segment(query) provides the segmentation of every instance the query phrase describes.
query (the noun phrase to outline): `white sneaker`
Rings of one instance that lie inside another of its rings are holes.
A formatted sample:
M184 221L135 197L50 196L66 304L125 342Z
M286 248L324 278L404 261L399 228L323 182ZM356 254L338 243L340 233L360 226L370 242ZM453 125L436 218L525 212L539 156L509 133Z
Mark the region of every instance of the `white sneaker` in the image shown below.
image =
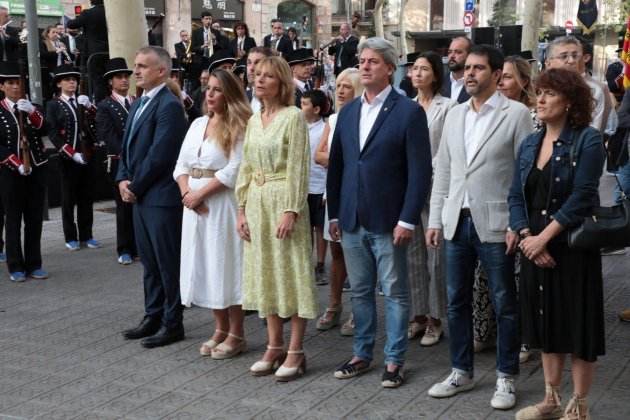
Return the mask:
M428 392L428 395L435 398L443 398L450 397L462 392L470 390L474 387L474 383L473 379L456 371L452 371L450 375L442 382L436 384L431 387Z
M511 409L515 406L516 402L514 379L505 377L503 378L497 378L496 386L496 390L491 400L491 406L496 409L505 410Z

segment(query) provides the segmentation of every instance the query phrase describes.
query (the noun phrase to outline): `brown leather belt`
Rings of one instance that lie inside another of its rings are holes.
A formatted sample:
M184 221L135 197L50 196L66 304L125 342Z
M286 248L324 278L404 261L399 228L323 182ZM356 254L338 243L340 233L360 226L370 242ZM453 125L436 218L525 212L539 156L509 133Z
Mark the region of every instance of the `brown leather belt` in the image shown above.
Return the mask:
M206 178L213 178L216 172L215 170L199 168L192 168L190 174L191 177L195 179Z

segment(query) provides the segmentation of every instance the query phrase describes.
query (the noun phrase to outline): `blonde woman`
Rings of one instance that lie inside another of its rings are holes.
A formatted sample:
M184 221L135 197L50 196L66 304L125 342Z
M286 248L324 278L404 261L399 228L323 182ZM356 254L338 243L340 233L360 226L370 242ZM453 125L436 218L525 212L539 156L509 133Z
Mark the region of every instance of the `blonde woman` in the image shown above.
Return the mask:
M182 233L180 283L182 302L185 306L195 305L212 309L214 314L216 329L212 337L200 347L200 353L205 356L209 355L214 359L225 359L233 357L247 350L243 334L243 320L241 284L242 272L242 243L237 235L237 206L233 190L235 186L242 154L242 142L247 121L252 114L241 83L230 71L218 69L210 75L205 102L208 114L195 120L190 127L183 143L174 173L174 177L179 186L184 207Z
M324 230L324 238L330 242L331 255L332 259L330 277L330 297L329 304L322 316L317 320L316 329L324 331L335 327L339 324L342 314L342 293L344 281L347 275L342 249L340 243L331 239L329 232L328 216L326 211ZM335 101L337 113L331 115L326 125L319 145L315 154L315 161L327 169L330 146L334 132L338 113L343 106L363 94L363 88L360 82L359 69L349 68L342 71L338 76L336 80ZM353 322L351 317L342 325L341 335L353 336Z
M421 346L431 346L437 344L443 335L443 328L441 319L446 317L446 303L445 250L443 246L436 248L427 248L424 238L423 226L427 226L429 215L428 203L420 214L422 222L414 231L413 238L408 250L408 272L411 301L411 311L413 318L410 322L408 330L408 339L412 339L422 336L420 342ZM432 158L436 156L439 146L445 119L450 109L457 105L456 101L441 96L439 92L444 78L441 57L433 52L426 52L419 55L411 69L411 81L418 94L415 100L424 110L427 116Z
M236 192L239 207L238 232L245 242L243 272L243 309L259 311L259 316L267 319L268 347L261 360L252 365L249 372L256 376L270 375L277 368L275 375L277 381L292 381L306 372L306 360L302 346L307 319L317 317L317 298L311 261L311 237L307 203L310 151L307 125L299 109L294 106L294 86L290 69L284 58L272 56L263 58L255 68L255 92L263 108L250 118L246 131L243 158L238 178ZM284 351L283 334L283 322L281 318L291 318L291 335L288 351Z

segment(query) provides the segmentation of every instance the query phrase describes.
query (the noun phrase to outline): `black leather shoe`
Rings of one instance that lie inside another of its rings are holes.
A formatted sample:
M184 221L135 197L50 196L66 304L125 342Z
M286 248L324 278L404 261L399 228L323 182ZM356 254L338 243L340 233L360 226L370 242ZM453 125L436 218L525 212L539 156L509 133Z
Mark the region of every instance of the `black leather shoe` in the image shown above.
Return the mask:
M126 339L138 339L148 337L153 335L160 329L161 321L158 319L147 316L146 315L139 325L135 328L129 329L122 332L123 337Z
M185 336L183 326L178 326L180 327L170 329L162 325L159 330L153 335L142 340L141 345L146 348L152 348L157 347L164 346L180 341L184 340Z

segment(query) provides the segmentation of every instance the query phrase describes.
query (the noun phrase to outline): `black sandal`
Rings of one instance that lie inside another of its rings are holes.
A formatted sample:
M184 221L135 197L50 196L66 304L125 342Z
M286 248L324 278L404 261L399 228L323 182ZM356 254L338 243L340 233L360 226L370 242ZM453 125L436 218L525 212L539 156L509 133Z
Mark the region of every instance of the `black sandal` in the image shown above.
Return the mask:
M385 388L396 388L402 385L404 381L402 368L401 366L397 366L394 372L389 372L386 367L382 377L382 386Z
M338 379L348 379L359 375L366 372L370 369L370 363L363 360L359 360L351 364L352 359L349 360L337 368L333 375Z

